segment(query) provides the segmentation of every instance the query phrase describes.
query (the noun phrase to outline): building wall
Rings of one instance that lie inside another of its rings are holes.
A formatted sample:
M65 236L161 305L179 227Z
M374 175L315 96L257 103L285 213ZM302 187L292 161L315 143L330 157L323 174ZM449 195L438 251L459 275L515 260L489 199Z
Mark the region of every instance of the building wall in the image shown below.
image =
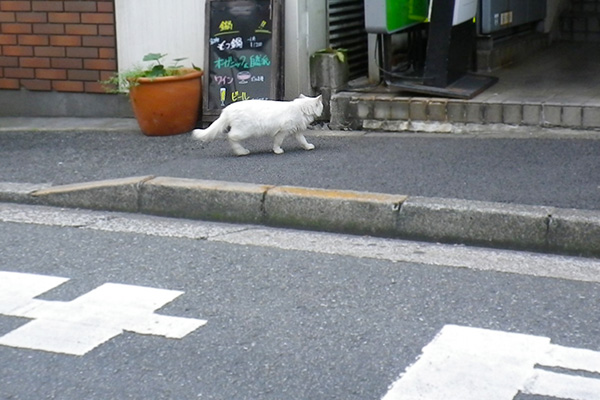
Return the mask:
M126 70L136 65L140 65L145 54L152 53L168 54L163 61L167 65L172 65L174 58L187 58L181 64L191 67L192 63L203 68L204 47L205 11L205 0L114 0L118 35L117 40L117 50L120 70Z
M47 91L85 93L103 93L103 88L98 81L106 78L117 69L114 12L114 2L110 0L79 1L75 0L48 0L44 1L26 0L9 1L0 0L0 90L11 90L26 89L32 91Z
M90 117L132 116L126 97L106 94L100 82L119 69L124 70L140 63L143 56L149 52L167 53L170 58L188 57L187 63L204 66L205 0L0 0L0 104L0 116L57 116ZM309 82L309 57L311 53L327 45L327 0L283 0L286 14L283 26L285 33L284 49L286 98L291 99L301 93L309 94L311 90Z

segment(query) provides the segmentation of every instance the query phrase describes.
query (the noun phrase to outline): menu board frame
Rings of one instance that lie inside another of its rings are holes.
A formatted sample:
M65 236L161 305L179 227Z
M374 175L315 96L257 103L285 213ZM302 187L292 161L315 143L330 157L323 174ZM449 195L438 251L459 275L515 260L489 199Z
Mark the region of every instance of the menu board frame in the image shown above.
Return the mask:
M281 100L284 94L283 45L282 23L283 15L283 0L206 0L206 14L204 71L205 81L203 87L203 120L210 122L218 116L223 108L234 102L253 98Z

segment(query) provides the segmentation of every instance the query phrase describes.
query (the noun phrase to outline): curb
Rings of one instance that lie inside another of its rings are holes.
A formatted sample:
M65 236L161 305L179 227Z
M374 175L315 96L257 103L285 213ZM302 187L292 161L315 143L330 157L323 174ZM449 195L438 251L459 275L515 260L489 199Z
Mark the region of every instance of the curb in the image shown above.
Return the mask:
M0 183L0 202L12 202L63 207L140 213L182 218L264 225L396 238L477 245L590 256L600 256L600 211L568 209L453 199L417 197L378 193L227 182L165 177L142 176L50 187L43 185L11 183Z

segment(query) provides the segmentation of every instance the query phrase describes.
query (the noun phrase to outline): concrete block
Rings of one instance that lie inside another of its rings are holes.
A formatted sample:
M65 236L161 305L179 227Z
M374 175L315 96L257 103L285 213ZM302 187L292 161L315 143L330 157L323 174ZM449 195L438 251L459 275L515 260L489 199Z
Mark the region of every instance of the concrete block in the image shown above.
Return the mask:
M140 211L144 213L194 219L201 219L217 221L228 221L244 223L260 223L263 218L263 211L262 204L266 191L273 186L231 182L198 180L178 178L161 177L145 182L140 193Z
M582 108L579 106L562 106L562 126L578 128L582 126Z
M434 121L443 122L447 121L446 101L431 100L428 104L428 113L427 111L429 121Z
M410 120L413 121L424 121L428 120L427 111L427 100L419 98L414 98L410 100L409 108Z
M409 108L409 99L396 99L391 103L391 119L396 120L408 120L410 115Z
M359 119L363 119L372 118L371 111L372 102L370 101L359 100L357 104L357 115Z
M391 111L393 102L392 104L390 101L375 101L374 104L374 119L385 120L391 119L392 111Z
M559 105L552 105L544 104L542 112L542 121L543 125L554 126L561 126L562 122L562 107Z
M338 58L336 54L330 53L316 53L311 56L309 61L310 69L310 77L311 87L316 90L323 88L337 89L341 88L347 84L349 77L349 66L347 62L341 62Z
M521 125L523 118L523 108L521 104L502 104L503 123L511 125Z
M550 219L548 235L548 245L551 250L555 250L589 256L600 256L600 211L567 209L555 209L552 213Z
M600 107L584 107L583 109L582 124L584 128L600 128Z
M138 212L138 201L139 189L144 183L153 178L152 176L143 176L141 177L136 177L81 183L51 187L35 191L31 195L35 197L38 203L48 205L63 207L93 209L129 212Z
M541 121L542 109L541 105L537 104L524 104L522 110L523 116L522 120L523 124L536 126L540 125Z
M375 193L282 186L273 188L268 191L265 198L264 207L267 223L272 225L340 232L379 235L389 235L395 231L397 215L401 205L405 200L407 196Z
M409 129L410 124L408 121L396 120L364 120L362 127L365 130L383 131L398 132L403 132Z
M483 112L484 118L485 123L503 123L503 105L496 103L489 103L486 104Z
M339 93L333 94L330 103L330 113L331 111L330 127L337 130L350 129L360 129L363 123L357 117L357 102L350 93Z
M484 104L480 103L475 103L469 102L465 104L466 108L466 122L471 123L476 123L478 124L483 123L483 112Z
M319 94L322 96L323 110L320 116L319 116L314 120L319 121L329 121L331 118L331 98L333 93L333 89L325 87L319 89L315 91L315 94Z
M507 246L513 248L529 248L544 249L546 242L547 219L550 211L542 207L513 205L498 203L438 198L411 197L403 203L399 214L397 232L399 236L408 238L432 240L444 242L467 243L496 246Z
M457 123L462 123L466 122L466 111L465 102L459 101L448 101L446 106L447 114L447 118L448 122Z

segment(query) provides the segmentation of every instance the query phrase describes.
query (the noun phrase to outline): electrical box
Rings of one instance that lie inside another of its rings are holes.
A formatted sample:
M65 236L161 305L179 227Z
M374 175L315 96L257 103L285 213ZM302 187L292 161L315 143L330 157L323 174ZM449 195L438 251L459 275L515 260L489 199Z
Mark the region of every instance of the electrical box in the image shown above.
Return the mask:
M489 34L509 28L542 20L546 18L546 0L482 0L480 10L480 33L485 34Z
M429 10L429 0L364 0L365 14L365 28L367 32L389 34L401 31L417 24L424 22L428 18Z

